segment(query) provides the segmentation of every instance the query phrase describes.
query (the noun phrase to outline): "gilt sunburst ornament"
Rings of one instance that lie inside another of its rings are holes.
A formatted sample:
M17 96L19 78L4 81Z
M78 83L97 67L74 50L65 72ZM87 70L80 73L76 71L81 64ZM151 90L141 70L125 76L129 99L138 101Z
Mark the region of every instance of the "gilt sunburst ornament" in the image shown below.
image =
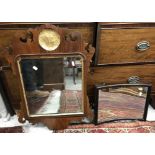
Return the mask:
M56 49L60 44L60 35L55 31L50 29L47 29L43 30L40 32L38 40L39 40L39 44L44 50L48 51L52 51Z

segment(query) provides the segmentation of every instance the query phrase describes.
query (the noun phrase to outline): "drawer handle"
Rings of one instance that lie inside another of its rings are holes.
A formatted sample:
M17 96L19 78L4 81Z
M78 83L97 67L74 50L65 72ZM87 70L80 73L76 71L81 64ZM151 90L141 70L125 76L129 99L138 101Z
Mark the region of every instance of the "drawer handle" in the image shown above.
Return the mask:
M140 78L137 76L132 76L128 78L128 83L131 84L136 84L140 83Z
M144 51L150 48L150 43L147 41L142 41L138 43L137 44L136 49L139 51Z

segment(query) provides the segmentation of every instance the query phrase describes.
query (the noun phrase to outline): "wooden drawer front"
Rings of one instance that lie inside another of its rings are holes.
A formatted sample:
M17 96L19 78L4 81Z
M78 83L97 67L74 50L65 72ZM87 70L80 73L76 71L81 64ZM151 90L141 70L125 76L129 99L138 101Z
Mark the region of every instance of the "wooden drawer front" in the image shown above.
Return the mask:
M97 33L99 34L98 39L98 48L96 56L96 64L111 64L117 63L115 64L122 63L142 62L151 61L155 61L155 28L148 28L120 29L103 29L103 28ZM151 47L144 51L138 51L136 48L137 44L142 41L146 41L149 42L150 46Z
M152 85L152 91L155 91L155 64L148 64L146 65L138 65L132 66L134 65L126 66L117 66L113 67L109 66L103 67L99 67L93 68L94 71L88 75L88 91L89 95L93 93L93 89L95 84L99 84L103 83L110 84L129 83L127 81L129 77L134 76L138 76L140 79L142 83L151 83Z
M94 44L94 40L95 36L94 38L95 30L95 24L91 23L86 23L88 24L80 24L82 25L78 24L76 24L72 25L74 24L69 24L65 26L64 24L64 27L68 27L71 31L76 32L74 31L79 32L82 34L83 38L83 41L84 39L85 43L89 43Z

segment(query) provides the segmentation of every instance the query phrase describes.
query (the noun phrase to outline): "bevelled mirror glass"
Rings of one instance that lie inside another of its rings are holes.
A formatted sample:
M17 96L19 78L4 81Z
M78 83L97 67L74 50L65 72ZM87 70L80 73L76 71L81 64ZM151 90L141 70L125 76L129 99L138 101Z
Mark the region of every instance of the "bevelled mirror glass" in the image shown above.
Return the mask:
M151 86L150 85L136 84L120 84L116 85L98 86L96 86L95 91L95 97L96 95L95 104L95 124L99 124L104 122L108 122L122 120L146 120L148 105L150 93Z
M83 100L84 96L83 83L83 57L80 55L63 55L65 56L60 56L44 57L46 56L25 57L18 60L18 67L20 71L21 80L23 87L23 91L24 93L27 112L29 116L57 116L61 115L84 114L84 109Z

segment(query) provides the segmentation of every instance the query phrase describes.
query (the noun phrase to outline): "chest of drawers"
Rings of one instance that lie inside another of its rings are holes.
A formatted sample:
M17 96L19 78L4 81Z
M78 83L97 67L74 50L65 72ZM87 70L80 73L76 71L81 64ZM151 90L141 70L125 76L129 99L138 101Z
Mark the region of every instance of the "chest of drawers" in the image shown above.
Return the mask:
M154 99L155 89L155 23L98 23L97 35L96 50L94 61L94 65L91 69L88 82L88 92L93 99L93 92L94 84L99 84L103 83L108 84L113 84L128 83L128 79L132 77L137 77L141 83L152 84L152 99ZM152 100L152 105L155 109L155 104Z

